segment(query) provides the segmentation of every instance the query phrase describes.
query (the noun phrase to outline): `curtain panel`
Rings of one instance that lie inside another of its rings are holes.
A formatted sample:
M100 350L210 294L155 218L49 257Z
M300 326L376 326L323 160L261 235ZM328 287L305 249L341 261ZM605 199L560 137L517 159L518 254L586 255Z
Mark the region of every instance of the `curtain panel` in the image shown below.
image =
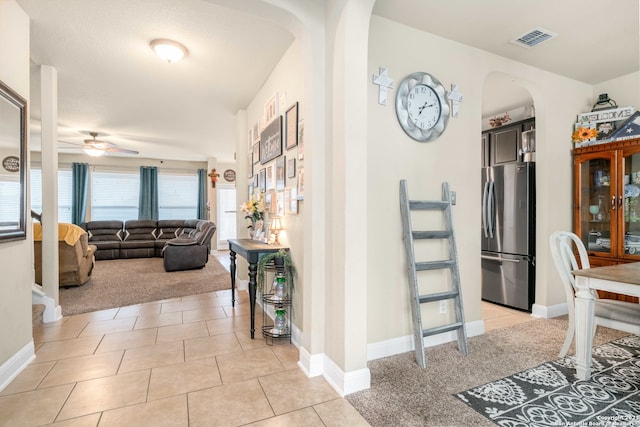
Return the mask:
M74 163L72 165L72 193L71 220L73 224L79 225L85 221L86 217L86 213L88 193L89 165L86 163Z
M157 167L153 167L140 166L140 186L138 211L138 219L148 219L157 220L159 217L158 190L158 172Z
M207 207L208 203L207 186L207 171L204 169L198 169L198 200L197 211L198 219L204 220L208 220L208 211Z

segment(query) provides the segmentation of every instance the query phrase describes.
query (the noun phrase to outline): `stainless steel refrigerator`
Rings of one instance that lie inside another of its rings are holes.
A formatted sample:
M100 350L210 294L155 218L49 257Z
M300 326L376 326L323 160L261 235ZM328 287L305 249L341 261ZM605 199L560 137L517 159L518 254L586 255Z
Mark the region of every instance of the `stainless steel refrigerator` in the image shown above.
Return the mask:
M481 256L482 276L482 299L530 312L535 296L535 162L524 162L482 168L482 252Z

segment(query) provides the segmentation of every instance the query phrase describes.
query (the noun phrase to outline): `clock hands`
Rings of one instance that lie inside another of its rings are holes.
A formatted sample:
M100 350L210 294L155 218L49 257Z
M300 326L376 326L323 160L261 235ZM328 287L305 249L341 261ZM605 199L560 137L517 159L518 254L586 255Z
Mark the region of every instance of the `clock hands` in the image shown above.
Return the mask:
M435 104L426 105L428 101L426 101L422 107L418 107L419 111L418 118L425 108L427 108L435 106Z

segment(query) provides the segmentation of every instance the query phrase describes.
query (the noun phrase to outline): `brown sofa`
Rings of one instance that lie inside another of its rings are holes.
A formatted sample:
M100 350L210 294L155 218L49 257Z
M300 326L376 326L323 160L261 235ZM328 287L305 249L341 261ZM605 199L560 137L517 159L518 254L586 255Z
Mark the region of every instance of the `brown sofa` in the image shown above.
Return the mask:
M88 245L88 235L83 229L73 224L68 224L62 223L58 225L58 235L59 241L58 245L59 255L59 286L63 287L70 286L77 286L86 283L90 278L95 262L96 245ZM37 284L42 284L42 231L40 223L34 223L34 245L35 267L35 280Z

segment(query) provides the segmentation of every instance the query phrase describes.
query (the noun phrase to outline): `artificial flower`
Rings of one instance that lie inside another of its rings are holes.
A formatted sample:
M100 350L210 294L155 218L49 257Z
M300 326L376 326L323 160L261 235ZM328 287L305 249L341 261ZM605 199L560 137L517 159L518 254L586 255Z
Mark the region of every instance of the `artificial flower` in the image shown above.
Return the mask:
M572 138L575 141L583 141L592 139L597 137L598 135L598 130L594 128L590 128L578 127L578 129L573 133Z

